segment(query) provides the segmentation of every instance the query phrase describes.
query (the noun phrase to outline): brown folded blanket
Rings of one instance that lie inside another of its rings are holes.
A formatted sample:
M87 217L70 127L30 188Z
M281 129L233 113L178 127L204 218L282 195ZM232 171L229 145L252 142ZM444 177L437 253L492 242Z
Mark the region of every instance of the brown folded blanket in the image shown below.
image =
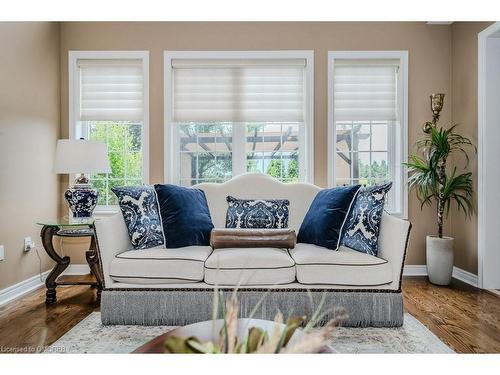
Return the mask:
M210 243L213 249L222 248L228 248L232 247L239 248L266 247L291 249L295 247L296 239L296 232L292 229L244 229L223 228L219 229L212 229Z

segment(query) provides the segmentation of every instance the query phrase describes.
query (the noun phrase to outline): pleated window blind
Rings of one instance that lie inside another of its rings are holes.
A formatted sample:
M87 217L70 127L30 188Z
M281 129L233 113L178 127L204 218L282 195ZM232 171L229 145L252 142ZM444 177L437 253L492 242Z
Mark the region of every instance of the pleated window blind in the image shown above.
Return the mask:
M369 61L361 61L339 60L335 63L334 74L334 115L335 121L396 121L398 116L397 109L397 74L399 61L386 60L382 61L373 60Z
M222 59L212 60L193 60L173 59L172 63L173 71L173 122L230 122L234 123L249 122L303 122L305 118L304 109L304 73L306 63L305 59L270 59L226 60Z
M391 181L393 185L386 197L385 209L392 214L406 216L406 175L402 164L406 159L405 155L407 136L407 78L408 70L406 51L355 51L351 53L344 51L338 52L332 51L329 55L333 69L330 75L331 100L329 109L332 113L333 149L329 157L329 167L331 171L329 185L336 186L359 184L367 187Z
M124 60L112 59L80 59L77 63L80 74L80 103L78 116L80 121L143 121L144 112L144 78L142 61L138 59L128 59Z

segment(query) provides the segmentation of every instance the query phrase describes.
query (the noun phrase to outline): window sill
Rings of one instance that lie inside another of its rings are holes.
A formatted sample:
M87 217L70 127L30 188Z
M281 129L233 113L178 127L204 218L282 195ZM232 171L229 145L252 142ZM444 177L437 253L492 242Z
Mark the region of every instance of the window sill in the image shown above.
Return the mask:
M395 212L384 210L386 213L397 218L404 220L408 220L408 215L407 213L399 212Z
M120 212L120 210L118 206L115 207L112 206L104 208L97 208L94 210L93 217L97 219L106 218L114 215Z

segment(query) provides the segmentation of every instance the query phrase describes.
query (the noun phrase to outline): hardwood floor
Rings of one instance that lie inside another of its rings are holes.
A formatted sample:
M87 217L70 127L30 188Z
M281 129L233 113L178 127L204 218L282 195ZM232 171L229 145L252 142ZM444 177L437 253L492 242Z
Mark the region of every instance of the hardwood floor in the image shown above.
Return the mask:
M450 287L441 287L430 284L425 278L405 278L403 282L403 293L406 310L426 326L445 343L458 353L500 353L500 298L486 291L480 290L454 279Z
M37 351L37 347L50 345L93 311L98 311L99 307L95 297L96 291L87 286L62 286L57 288L58 303L51 305L45 305L45 286L19 299L0 308L0 353L10 352L14 349L20 352L30 352Z
M458 353L500 353L500 297L472 287L455 280L450 287L439 287L428 283L426 278L403 278L403 292L406 310L426 326L444 342ZM58 304L45 306L45 289L41 288L20 299L0 308L0 352L10 352L14 350L32 352L39 346L50 345L93 311L98 311L99 307L95 300L95 290L85 286L58 287Z

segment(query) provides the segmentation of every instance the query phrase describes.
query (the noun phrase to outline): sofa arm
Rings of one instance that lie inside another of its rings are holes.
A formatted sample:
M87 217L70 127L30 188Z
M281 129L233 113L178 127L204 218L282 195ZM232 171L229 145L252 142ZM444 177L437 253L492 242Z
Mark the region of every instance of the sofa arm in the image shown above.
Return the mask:
M121 213L116 214L106 218L96 219L95 224L96 239L101 261L105 287L108 287L115 282L109 277L110 265L115 255L133 249L125 222Z
M397 218L384 212L383 214L378 242L378 256L388 261L392 268L393 280L390 286L390 289L399 290L401 289L401 281L403 269L411 228L411 224L409 221Z

